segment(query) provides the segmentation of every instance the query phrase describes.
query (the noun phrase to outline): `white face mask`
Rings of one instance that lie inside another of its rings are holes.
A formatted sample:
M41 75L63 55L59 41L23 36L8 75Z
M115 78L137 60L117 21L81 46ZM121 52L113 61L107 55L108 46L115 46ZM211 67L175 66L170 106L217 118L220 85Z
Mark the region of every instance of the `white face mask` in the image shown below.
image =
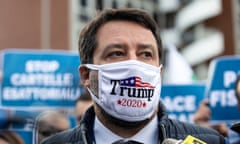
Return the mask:
M85 64L87 68L94 70L98 70L98 96L94 95L92 91L88 87L88 89L94 101L103 109L109 114L116 118L127 121L141 121L151 117L153 114L159 102L161 87L161 80L160 73L162 65L158 67L138 61L134 60L125 61L107 64L101 65Z

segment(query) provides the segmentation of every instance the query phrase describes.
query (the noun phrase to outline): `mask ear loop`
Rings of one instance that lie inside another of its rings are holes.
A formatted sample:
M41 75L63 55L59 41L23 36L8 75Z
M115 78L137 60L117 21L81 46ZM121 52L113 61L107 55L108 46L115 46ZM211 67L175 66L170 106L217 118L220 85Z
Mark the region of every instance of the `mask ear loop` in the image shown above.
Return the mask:
M163 68L163 64L159 64L161 65L159 67L161 71Z
M92 98L92 100L93 98L95 102L97 102L101 100L101 98L99 96L99 92L100 94L99 89L98 87L98 95L95 95L89 87L86 87L86 88L90 94ZM90 72L90 70L94 70L99 72L100 71L100 67L98 65L90 64L85 64L83 65L89 69ZM98 82L99 80L99 76L98 77ZM99 86L99 81L98 84ZM99 75L99 73L97 74Z
M84 64L84 66L92 70L99 70L100 69L98 65L90 64Z
M90 94L93 99L99 99L99 97L97 95L93 94L94 93L90 90L91 89L87 87L86 90L87 88L87 90Z
M160 76L163 72L163 65L162 63L159 67L160 71Z

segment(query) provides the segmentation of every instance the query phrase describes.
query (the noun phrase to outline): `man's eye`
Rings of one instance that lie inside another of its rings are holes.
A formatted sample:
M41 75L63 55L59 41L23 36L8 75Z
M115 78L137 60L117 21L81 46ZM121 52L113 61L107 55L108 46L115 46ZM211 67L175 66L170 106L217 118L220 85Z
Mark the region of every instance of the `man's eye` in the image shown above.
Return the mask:
M153 54L150 52L143 52L140 54L144 57L153 57Z
M112 52L108 54L108 57L116 57L124 55L124 53L120 51L114 51L116 52Z

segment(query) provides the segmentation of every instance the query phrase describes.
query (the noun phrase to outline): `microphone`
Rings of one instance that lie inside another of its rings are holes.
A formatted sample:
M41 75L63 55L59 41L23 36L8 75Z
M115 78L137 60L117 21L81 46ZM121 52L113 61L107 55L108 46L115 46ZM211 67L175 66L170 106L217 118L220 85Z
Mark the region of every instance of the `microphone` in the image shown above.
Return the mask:
M207 144L207 143L201 140L190 135L189 135L183 140L178 140L171 138L167 138L161 143L164 144Z
M240 134L240 121L233 123L231 127L229 128L232 130Z

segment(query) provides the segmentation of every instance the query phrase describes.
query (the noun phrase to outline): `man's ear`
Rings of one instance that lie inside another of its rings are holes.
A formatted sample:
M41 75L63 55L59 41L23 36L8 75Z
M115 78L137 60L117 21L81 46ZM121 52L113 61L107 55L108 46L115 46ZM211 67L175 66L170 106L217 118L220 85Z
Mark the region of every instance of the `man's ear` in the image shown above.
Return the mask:
M81 84L85 87L89 87L90 83L89 82L89 70L86 66L82 65L80 66L78 67L80 68L78 68L81 79Z

